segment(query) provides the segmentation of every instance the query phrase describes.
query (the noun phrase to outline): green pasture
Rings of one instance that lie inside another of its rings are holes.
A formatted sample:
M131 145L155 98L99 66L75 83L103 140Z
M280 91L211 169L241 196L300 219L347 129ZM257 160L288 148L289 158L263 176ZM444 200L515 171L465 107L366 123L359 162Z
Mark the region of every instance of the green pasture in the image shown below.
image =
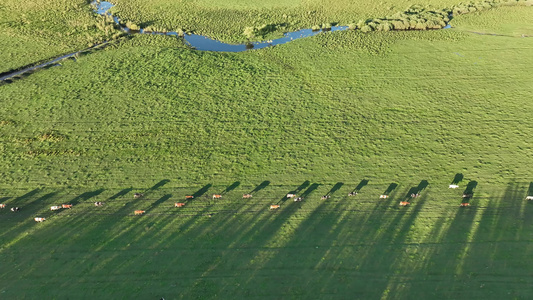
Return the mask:
M199 52L186 48L180 39L161 36L137 35L33 74L0 86L0 202L8 206L0 211L0 299L91 299L98 298L147 299L271 298L412 299L440 298L453 299L528 299L531 293L532 207L525 197L533 194L530 109L533 92L531 77L533 39L528 37L530 26L518 20L529 15L528 7L514 7L454 18L452 30L362 33L355 31L328 33L263 50L234 53ZM498 13L511 21L505 26L487 25ZM474 192L469 207L459 207L463 193ZM75 204L71 210L50 211L50 205ZM447 188L460 173L463 177L458 190ZM284 197L288 192L305 197L301 203ZM506 36L481 35L467 31L485 31ZM174 208L174 202L187 202L184 208ZM144 216L133 216L134 210L146 210ZM45 223L35 223L33 217L46 217ZM405 208L397 204L405 199L412 203ZM281 204L280 210L269 211L271 204ZM16 214L8 209L16 205L22 209ZM145 193L143 198L133 199L136 192ZM252 199L242 199L244 193L253 193ZM357 196L347 196L359 186ZM106 204L95 208L95 200ZM421 196L409 199L416 190ZM224 195L213 201L212 194ZM185 201L185 195L197 196Z
M0 235L0 294L8 299L43 297L53 299L77 298L166 299L261 298L353 298L374 299L425 298L429 297L462 299L487 297L491 299L528 299L531 287L531 239L533 208L525 199L529 183L512 181L496 187L479 182L469 208L460 208L462 190L449 190L446 185L430 184L409 206L400 208L398 204L420 181L400 182L387 199L378 199L390 184L368 184L361 187L357 196L347 197L360 181L334 183L302 182L296 185L269 183L192 186L185 188L167 188L170 183L164 180L146 188L103 189L56 189L10 190L4 202L24 207L18 214L0 210L0 222L3 229ZM51 212L48 206L74 202L74 209ZM288 191L305 197L301 204L283 198ZM188 201L184 208L174 208L174 203L196 193L197 198ZM37 224L31 219L36 216L47 217L46 222ZM277 203L282 205L278 211L269 211L268 206ZM221 200L211 200L211 193L223 193ZM146 210L145 216L133 216L135 209ZM133 192L144 192L144 198L132 199ZM320 196L332 191L330 199L320 201ZM242 199L241 194L251 192L254 196L250 199ZM472 179L465 177L460 185L464 187ZM95 207L93 201L103 201L105 206Z
M283 31L307 28L328 23L345 25L369 18L384 17L403 11L408 7L415 4L420 4L438 9L452 6L461 2L456 0L447 0L443 1L427 0L422 3L410 0L373 2L341 0L334 3L316 0L302 1L282 1L278 0L262 1L243 0L211 1L200 0L186 1L157 0L153 1L131 0L117 0L111 2L117 5L111 10L122 19L132 21L137 24L165 29L171 31L181 29L227 41L243 41L247 39L243 33L247 27L259 27L263 25L270 25L278 27L277 34Z
M4 0L0 5L0 49L2 56L0 63L0 73L16 69L39 62L49 60L67 53L78 51L91 45L109 39L114 35L119 33L111 24L102 17L95 14L86 0Z

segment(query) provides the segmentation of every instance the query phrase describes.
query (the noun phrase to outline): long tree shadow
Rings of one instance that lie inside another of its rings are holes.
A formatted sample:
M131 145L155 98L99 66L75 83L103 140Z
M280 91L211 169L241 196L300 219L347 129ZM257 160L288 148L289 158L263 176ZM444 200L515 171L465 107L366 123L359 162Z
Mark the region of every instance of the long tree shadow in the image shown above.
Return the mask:
M530 182L527 193L527 196L533 196L533 182Z

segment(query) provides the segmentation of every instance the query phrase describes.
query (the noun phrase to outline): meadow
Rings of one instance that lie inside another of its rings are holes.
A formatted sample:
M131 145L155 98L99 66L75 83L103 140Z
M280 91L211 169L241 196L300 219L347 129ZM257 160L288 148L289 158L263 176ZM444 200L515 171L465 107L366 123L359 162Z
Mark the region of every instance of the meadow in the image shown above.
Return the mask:
M257 298L456 298L527 299L531 284L531 204L523 199L533 193L530 170L532 129L528 118L533 89L530 78L533 39L520 37L531 28L520 20L530 15L529 7L510 7L452 19L453 30L363 33L358 31L327 33L268 49L238 53L199 52L186 48L181 39L137 34L105 48L0 87L0 203L21 207L20 213L0 209L0 298L122 298L126 299ZM459 207L467 185L475 186L470 207ZM424 187L407 208L397 206L419 187ZM499 15L513 21L502 27L487 24ZM73 203L73 209L51 212L50 205ZM447 189L458 173L464 177L458 190ZM305 198L299 204L283 197L291 191ZM174 208L174 203L184 201L185 195L196 195L182 208ZM483 30L511 36L497 36L468 33ZM147 211L142 217L132 215L137 208ZM281 204L279 211L269 211L270 204ZM32 219L37 216L48 218L38 225ZM144 192L144 198L133 199L134 192ZM359 186L358 196L346 196ZM243 193L253 193L252 199L242 199ZM222 199L212 200L211 194L222 194ZM95 200L106 204L95 208ZM388 191L389 199L378 197Z
M92 9L85 0L22 0L6 0L0 3L0 48L2 52L2 58L0 62L0 73L18 69L27 65L31 65L57 57L70 52L74 52L95 44L112 38L119 33L109 21L93 13Z

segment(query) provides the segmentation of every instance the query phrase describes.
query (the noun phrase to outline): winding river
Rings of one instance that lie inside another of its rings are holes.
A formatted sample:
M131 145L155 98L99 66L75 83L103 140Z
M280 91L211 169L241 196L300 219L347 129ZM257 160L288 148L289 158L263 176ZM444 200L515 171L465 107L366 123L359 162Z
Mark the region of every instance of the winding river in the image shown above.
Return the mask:
M252 42L244 44L231 44L212 39L205 36L194 34L185 34L183 37L186 43L196 50L203 51L228 52L241 52L252 49L259 49L287 43L297 39L314 36L324 32L344 31L350 28L347 26L332 26L331 28L318 30L306 29L284 33L283 37L273 40L258 42ZM36 65L31 65L12 72L7 72L0 75L0 82L9 82L15 77L46 67L58 65L61 60L73 57L82 53L99 47L108 43L106 42L101 44L61 56L47 62ZM107 1L94 1L91 3L95 8L95 13L103 15L111 16L116 24L125 32L132 34L152 34L172 36L179 36L178 32L158 32L146 31L142 29L134 31L122 25L119 18L110 14L108 10L115 5ZM451 28L449 24L442 29Z

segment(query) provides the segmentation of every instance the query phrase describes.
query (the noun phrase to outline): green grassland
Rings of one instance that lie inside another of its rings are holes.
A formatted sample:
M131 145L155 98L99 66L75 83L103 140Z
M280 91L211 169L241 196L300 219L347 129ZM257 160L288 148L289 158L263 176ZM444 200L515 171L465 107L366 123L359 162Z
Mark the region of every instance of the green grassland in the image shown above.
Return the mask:
M2 55L0 62L0 73L19 68L68 53L83 49L95 43L103 41L118 33L104 18L93 13L92 9L85 0L24 0L8 0L0 2L0 47Z
M422 4L438 9L452 6L461 2L457 0L447 0L443 1L427 0L422 3L410 0L373 2L347 0L335 1L334 5L326 1L311 0L307 1L280 1L276 0L268 1L237 0L221 1L207 1L203 0L181 1L157 0L153 1L131 0L119 0L111 2L117 5L111 10L125 20L129 20L135 23L170 30L182 29L226 41L242 41L246 39L243 33L247 27L259 27L263 25L271 25L278 26L278 33L287 30L306 28L327 23L339 23L345 25L369 18L384 17L403 11L408 7L415 4Z
M521 37L522 35L533 36L533 25L530 20L533 20L533 8L524 6L510 7L503 6L498 9L470 14L459 17L452 21L452 26L457 26L462 30L467 30L490 34L501 34Z
M529 121L533 38L520 38L530 25L518 21L501 30L518 37L471 34L465 31L498 30L484 26L501 11L502 18L529 15L524 6L453 19L455 29L421 32L375 32L367 34L355 31L328 33L268 49L232 54L188 50L179 39L158 36L138 35L114 45L0 87L0 202L23 208L19 214L0 209L0 298L122 298L126 299L287 298L399 299L454 298L526 299L530 296L533 211L524 196L531 194L532 129ZM408 208L397 204L426 179L429 184ZM477 182L471 207L459 208L467 182ZM457 172L465 175L459 190L447 189ZM283 197L293 190L305 198L298 204ZM345 196L365 178L368 182L355 197ZM50 205L73 203L73 209L51 212ZM173 206L191 193L197 196L182 209ZM378 199L392 182L398 184L387 199ZM31 218L43 216L48 220L38 225ZM145 216L132 216L135 209L146 210ZM270 204L282 204L278 211L268 211ZM209 194L224 194L221 200L211 200ZM253 199L241 199L242 194L253 192ZM144 192L144 198L133 199L134 192ZM95 200L107 203L102 207L94 207ZM331 199L319 200L330 191Z

